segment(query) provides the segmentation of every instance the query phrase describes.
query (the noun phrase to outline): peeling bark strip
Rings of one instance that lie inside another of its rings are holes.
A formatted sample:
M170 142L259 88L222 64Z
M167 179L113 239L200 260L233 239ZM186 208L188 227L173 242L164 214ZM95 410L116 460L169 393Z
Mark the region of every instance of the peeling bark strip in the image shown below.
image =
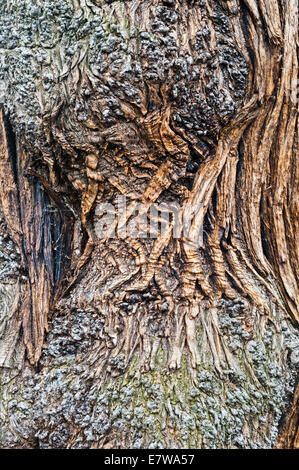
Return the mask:
M39 365L39 373L32 368L28 394L36 386L46 408L53 406L57 413L53 422L41 411L31 415L34 431L44 447L178 446L213 447L270 447L276 444L279 422L294 387L298 347L298 222L298 111L297 102L298 62L298 0L158 1L21 1L16 5L8 0L0 4L0 90L5 90L1 117L0 180L3 211L12 237L19 247L28 278L23 299L14 311L9 346L22 343L31 366ZM102 203L117 205L120 196L127 196L128 207L122 220L111 224L110 233L120 233L123 224L133 224L136 209L141 202L146 218L153 204L180 204L182 214L189 214L190 227L181 239L173 237L173 218L167 230L153 238L98 237L96 227L105 219ZM93 416L86 414L86 430L78 403L66 412L61 395L67 393L71 403L75 387L81 388ZM17 431L23 446L32 446L32 433L22 423ZM158 442L153 442L147 427L138 432L138 423L144 413ZM190 243L201 225L205 231L201 247ZM47 381L52 373L58 377L54 393ZM11 443L12 423L3 442ZM80 379L74 384L73 368ZM50 309L53 314L49 328Z
M299 387L298 384L295 392L293 401L287 417L286 421L282 427L282 430L278 440L278 444L277 447L282 449L286 448L291 449L299 449Z
M66 220L65 214L60 214L51 202L39 180L26 169L28 165L28 157L16 141L9 122L4 116L1 109L1 174L0 178L2 207L12 236L19 248L22 258L23 266L28 275L28 282L18 307L15 311L15 317L21 319L17 324L13 321L14 329L9 336L9 342L14 338L22 338L27 349L28 358L32 364L37 364L44 341L44 334L48 327L47 323L50 307L50 303L54 293L54 288L58 287L64 273L65 261L69 255L70 235L67 231ZM4 364L8 365L14 352L10 344ZM31 178L30 183L27 178Z

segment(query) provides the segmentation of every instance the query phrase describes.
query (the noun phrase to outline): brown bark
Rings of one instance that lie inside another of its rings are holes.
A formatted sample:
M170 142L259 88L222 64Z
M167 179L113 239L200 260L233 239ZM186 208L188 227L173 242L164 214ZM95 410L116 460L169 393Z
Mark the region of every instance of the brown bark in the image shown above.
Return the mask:
M294 396L294 398L287 416L286 422L281 426L281 432L277 444L277 448L286 449L299 449L299 423L298 419L299 401L299 387L297 386Z
M239 386L243 393L254 387L270 399L272 393L261 373L262 366L271 379L272 361L280 368L281 381L294 384L297 344L288 347L289 337L296 338L299 296L298 291L298 109L297 104L298 58L298 0L193 1L151 2L64 2L40 7L37 17L52 25L51 34L42 33L42 21L25 10L2 9L8 26L16 19L35 24L39 34L28 40L20 30L20 41L26 43L25 51L18 45L3 47L2 81L7 86L1 117L0 179L2 208L11 236L18 247L26 274L2 347L1 360L3 368L19 366L21 376L25 371L45 389L47 407L51 401L45 384L48 371L62 364L47 352L55 341L65 341L57 325L87 312L88 321L102 321L102 330L84 348L79 344L74 363L85 368L85 387L90 379L100 390L126 383L130 388L130 379L139 367L154 383L163 384L163 373L168 377L162 407L168 417L158 430L162 446L184 446L184 428L178 424L184 414L193 418L193 404L177 404L182 408L176 424L171 388L178 389L181 369L185 380L183 388L201 387L198 376L205 367L215 373L215 388L224 386L218 403L227 403L230 387L225 378L232 370L244 373L249 386ZM257 424L262 412L248 411L240 430L245 441L235 442L223 424L223 439L219 441L202 423L187 443L197 447L275 445L271 425L276 428L292 392L284 390L275 412L265 404L266 425ZM154 204L173 206L177 203L191 225L178 240L174 235L174 211L168 229L149 238L149 228L144 237L121 236L122 224L132 223L139 203L147 219ZM135 429L118 430L114 425L96 438L84 436L82 422L72 421L61 447L74 447L78 437L90 447L132 446ZM121 223L114 220L106 237L99 237L98 228L104 218L102 203L117 205L120 196L127 197L127 211ZM278 446L296 446L295 408L293 404ZM224 330L223 317L236 317L239 329ZM266 366L253 350L258 341L265 347ZM246 339L237 353L228 340L239 335ZM204 239L199 246L192 243L201 225ZM32 435L20 438L19 445L32 446ZM273 327L275 340L270 349L266 336ZM39 416L33 426L38 436L42 425ZM150 439L144 430L143 446L150 445ZM59 434L60 425L45 424ZM135 409L141 395L135 393ZM112 415L113 406L106 413Z

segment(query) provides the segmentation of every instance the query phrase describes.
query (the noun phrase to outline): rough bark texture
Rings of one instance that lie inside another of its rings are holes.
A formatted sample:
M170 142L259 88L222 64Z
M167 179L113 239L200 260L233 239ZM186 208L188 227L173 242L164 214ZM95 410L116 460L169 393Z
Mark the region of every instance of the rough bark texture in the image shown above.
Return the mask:
M298 447L297 393L293 399L299 355L298 318L298 151L298 0L109 1L75 0L13 2L0 0L0 87L2 106L0 121L0 174L1 196L0 281L1 292L0 355L1 367L0 442L2 447L81 448L162 448ZM191 223L181 238L174 238L174 211L167 230L134 238L123 232L124 223L131 224L141 202L145 220L154 204L173 206L178 204ZM127 198L127 209L121 222L110 218L110 231L104 239L97 234L107 215L102 210L102 202L117 205L121 194ZM200 226L204 236L199 246L192 243Z

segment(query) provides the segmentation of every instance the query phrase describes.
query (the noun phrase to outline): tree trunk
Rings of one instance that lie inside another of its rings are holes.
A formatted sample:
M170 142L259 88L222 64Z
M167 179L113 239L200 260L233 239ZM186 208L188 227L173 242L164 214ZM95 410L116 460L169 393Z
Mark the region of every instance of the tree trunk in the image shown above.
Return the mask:
M49 448L249 448L298 447L298 392L294 395L299 357L298 314L298 160L298 0L188 0L107 1L93 0L17 1L0 1L0 95L2 106L0 121L0 178L1 192L0 285L1 289L0 356L1 373L0 442L2 447Z

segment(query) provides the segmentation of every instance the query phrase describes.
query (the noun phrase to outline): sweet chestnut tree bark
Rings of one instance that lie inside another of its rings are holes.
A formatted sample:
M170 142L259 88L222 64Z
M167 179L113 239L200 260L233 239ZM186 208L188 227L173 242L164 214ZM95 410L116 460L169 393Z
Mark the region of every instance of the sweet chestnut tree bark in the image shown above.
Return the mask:
M111 0L0 0L0 178L1 200L0 227L0 304L1 448L262 448L298 446L298 414L295 370L299 361L298 320L298 180L298 0Z

